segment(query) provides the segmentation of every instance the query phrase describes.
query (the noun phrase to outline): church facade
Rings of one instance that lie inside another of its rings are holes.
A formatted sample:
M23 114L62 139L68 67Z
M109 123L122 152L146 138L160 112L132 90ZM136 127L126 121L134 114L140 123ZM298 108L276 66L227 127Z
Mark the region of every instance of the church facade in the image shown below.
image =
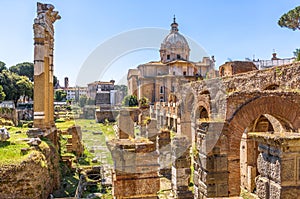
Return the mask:
M214 58L203 57L201 62L194 62L189 60L190 52L189 44L184 36L179 33L178 26L174 17L170 32L162 42L159 52L160 54L160 61L153 61L140 65L135 69L129 69L127 77L128 89L128 94L132 95L136 95L139 99L143 97L148 98L151 103L158 102L167 102L172 94L176 92L181 84L187 83L192 81L196 81L203 78L210 78L215 77L214 62Z

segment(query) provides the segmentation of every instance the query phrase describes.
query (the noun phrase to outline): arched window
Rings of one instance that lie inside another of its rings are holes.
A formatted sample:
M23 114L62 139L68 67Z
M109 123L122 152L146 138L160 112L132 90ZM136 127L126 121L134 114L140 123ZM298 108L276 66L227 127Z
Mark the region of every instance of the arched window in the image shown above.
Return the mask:
M160 88L160 94L164 94L164 87L162 85Z

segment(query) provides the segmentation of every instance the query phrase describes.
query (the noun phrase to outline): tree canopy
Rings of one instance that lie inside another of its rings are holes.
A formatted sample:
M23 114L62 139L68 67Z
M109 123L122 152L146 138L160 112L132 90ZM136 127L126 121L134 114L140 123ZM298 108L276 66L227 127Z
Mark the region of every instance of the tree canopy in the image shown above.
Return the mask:
M7 70L6 65L4 62L0 61L0 72L4 71L2 70Z
M123 100L122 102L123 106L130 107L138 106L138 101L136 96L134 95L127 95Z
M86 105L88 98L86 95L81 95L79 98L79 103L80 107L84 107Z
M0 85L0 102L2 102L5 98L6 95L5 94L3 91L3 87Z
M67 93L63 90L56 90L55 93L54 97L55 101L62 102L60 101L65 101L66 99Z
M25 76L29 78L30 81L33 81L34 73L34 67L33 63L28 62L25 62L17 64L15 66L11 66L9 69L10 71L15 73L21 76Z
M300 61L300 49L295 49L295 51L293 53L296 59L296 61Z
M128 87L125 85L114 85L114 89L120 91L121 91L125 94L123 95L127 95L128 91Z
M278 25L281 27L285 27L294 30L300 30L300 6L298 6L291 10L281 16L278 22Z
M27 78L29 77L21 76L13 72L7 70L3 70L0 74L0 85L2 85L4 93L5 93L5 100L12 100L17 106L17 103L21 96L25 97L26 96L30 98L34 97L33 96L33 83Z

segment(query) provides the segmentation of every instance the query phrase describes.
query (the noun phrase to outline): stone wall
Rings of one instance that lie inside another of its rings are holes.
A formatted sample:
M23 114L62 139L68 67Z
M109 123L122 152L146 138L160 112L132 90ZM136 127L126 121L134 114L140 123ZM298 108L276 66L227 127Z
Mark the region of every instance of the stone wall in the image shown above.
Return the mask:
M194 182L195 198L203 199L209 197L213 197L228 196L228 185L227 156L225 152L226 144L224 145L226 142L226 138L220 135L225 125L221 122L201 122L198 126L195 140L196 144L193 152L194 154Z
M4 165L0 167L0 198L10 199L17 198L23 199L29 198L33 199L48 198L49 194L53 192L53 190L59 188L60 183L59 157L57 151L53 147L49 146L39 151L34 150L29 152L27 159L26 159L19 164L13 165Z
M0 118L2 118L13 121L13 122L16 126L18 123L18 115L16 109L8 108L0 108Z
M159 170L160 174L170 179L171 177L171 165L172 167L171 160L171 146L170 131L168 130L160 130L160 131L157 137L157 147L159 154L159 166L160 166Z
M172 140L172 191L174 194L175 198L182 199L192 199L194 198L192 193L189 189L189 186L191 174L191 169L190 144L188 138L179 136L175 136Z
M110 122L115 122L117 117L118 117L119 113L119 111L117 110L96 110L95 112L96 122L100 123L104 123L106 120L106 119Z
M300 157L299 153L300 151L300 136L296 133L284 133L276 133L272 134L266 133L249 133L258 143L258 149L260 153L257 160L257 167L259 174L255 179L256 183L258 197L262 199L268 198L273 199L278 199L282 198L289 199L298 198L300 193L299 163Z
M67 148L67 152L71 152L75 153L77 157L79 157L83 154L84 150L84 146L82 140L82 136L81 127L79 126L75 126L75 125L73 126L68 128L67 131L69 135L73 135L72 136L69 140L68 138Z

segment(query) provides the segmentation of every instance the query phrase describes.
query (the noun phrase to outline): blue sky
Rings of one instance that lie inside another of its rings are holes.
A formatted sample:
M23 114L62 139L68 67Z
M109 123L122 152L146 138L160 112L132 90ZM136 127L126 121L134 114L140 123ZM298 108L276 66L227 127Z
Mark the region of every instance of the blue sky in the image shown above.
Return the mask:
M121 33L135 29L148 28L157 28L169 30L174 13L179 24L179 31L193 40L203 47L209 56L214 55L217 67L229 59L235 60L244 60L245 58L270 59L274 48L280 58L292 57L294 49L299 48L300 32L278 27L277 22L282 14L299 5L296 0L286 0L282 1L270 0L253 0L249 1L227 0L212 0L208 1L200 0L181 1L177 0L169 1L162 1L154 0L150 1L132 0L125 1L75 0L70 1L54 0L40 2L53 4L63 18L55 23L55 74L61 82L65 76L69 77L71 85L75 85L78 74L90 54L103 43ZM0 60L11 66L24 61L33 61L33 33L32 26L36 13L36 1L30 0L0 0L0 22L1 26L0 37ZM136 67L138 64L153 60L159 60L159 43L156 49L147 49L133 52L123 55L117 60L112 60L108 71L97 79L90 79L90 82L97 80L108 80L112 78L118 80L125 77L127 69ZM194 55L193 61L201 61L201 55ZM149 39L149 35L145 35L145 40ZM118 48L117 45L111 48ZM100 65L98 70L102 70ZM101 59L98 64L101 65Z

